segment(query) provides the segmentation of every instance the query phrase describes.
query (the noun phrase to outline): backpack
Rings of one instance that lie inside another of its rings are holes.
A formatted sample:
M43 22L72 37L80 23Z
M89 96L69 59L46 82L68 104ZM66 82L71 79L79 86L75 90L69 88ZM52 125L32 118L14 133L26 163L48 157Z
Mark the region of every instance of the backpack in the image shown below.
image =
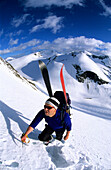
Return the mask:
M63 124L64 120L64 112L66 112L70 115L71 115L70 112L70 106L71 108L70 104L71 106L71 101L68 93L66 93L67 100L67 104L66 105L65 95L64 97L64 92L62 91L57 91L54 93L54 97L58 99L60 103L59 107L57 108L61 110L61 120Z

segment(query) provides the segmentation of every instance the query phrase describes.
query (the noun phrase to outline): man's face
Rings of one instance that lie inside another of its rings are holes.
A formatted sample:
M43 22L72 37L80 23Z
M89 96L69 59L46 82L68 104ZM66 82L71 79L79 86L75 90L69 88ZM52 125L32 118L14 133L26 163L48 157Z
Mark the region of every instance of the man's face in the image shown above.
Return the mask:
M56 109L52 106L48 104L45 104L44 107L45 115L51 117L53 117L56 113Z

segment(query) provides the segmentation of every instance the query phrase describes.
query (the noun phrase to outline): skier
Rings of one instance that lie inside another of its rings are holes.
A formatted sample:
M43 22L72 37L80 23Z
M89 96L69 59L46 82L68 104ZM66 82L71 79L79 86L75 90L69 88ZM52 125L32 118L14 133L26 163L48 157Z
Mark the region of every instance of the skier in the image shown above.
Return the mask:
M26 138L28 134L32 132L34 129L44 117L46 122L45 128L38 137L39 140L45 142L43 143L47 142L49 143L52 139L52 133L55 132L57 141L58 140L61 140L65 131L66 130L67 130L66 134L64 138L64 140L66 140L70 137L69 136L71 129L71 120L68 113L65 112L64 116L64 120L65 121L61 120L61 112L59 108L58 110L58 107L60 103L55 97L50 97L45 103L44 107L45 108L40 111L39 112L29 126L24 135L22 135L21 140L21 141L25 143L26 142Z

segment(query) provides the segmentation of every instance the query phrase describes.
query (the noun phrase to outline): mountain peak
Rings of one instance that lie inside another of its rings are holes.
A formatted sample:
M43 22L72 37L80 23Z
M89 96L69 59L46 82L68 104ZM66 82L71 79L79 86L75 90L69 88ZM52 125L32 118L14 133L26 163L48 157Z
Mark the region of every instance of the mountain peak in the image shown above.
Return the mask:
M7 72L16 76L16 78L20 78L19 79L23 81L21 82L24 82L31 86L33 89L37 90L37 89L34 83L32 82L31 81L31 80L26 79L26 78L19 74L20 73L16 70L14 68L9 62L0 57L0 63L1 65L5 72L6 70Z

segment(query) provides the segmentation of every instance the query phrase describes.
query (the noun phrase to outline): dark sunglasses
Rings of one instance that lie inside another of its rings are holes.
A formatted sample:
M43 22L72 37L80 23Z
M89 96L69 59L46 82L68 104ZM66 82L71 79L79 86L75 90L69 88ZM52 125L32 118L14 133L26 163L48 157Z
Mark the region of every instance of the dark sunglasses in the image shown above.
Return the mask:
M47 109L49 110L55 107L52 107L44 105L44 109L48 108Z

